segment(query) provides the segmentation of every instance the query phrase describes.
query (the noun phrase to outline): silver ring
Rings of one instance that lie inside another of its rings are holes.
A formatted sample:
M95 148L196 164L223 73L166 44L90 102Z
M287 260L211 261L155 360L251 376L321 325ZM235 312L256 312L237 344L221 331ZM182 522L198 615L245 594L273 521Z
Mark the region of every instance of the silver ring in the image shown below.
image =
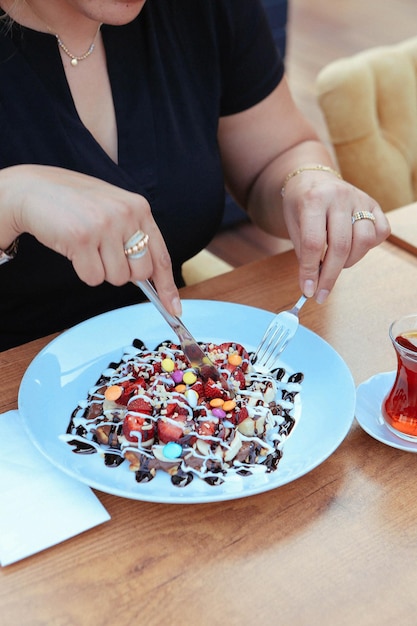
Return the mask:
M138 259L142 257L146 253L149 240L149 236L142 231L138 229L129 239L124 246L124 251L127 258L134 259Z
M352 224L353 224L357 221L364 219L370 220L374 223L376 222L375 217L372 212L366 211L356 211L352 216Z

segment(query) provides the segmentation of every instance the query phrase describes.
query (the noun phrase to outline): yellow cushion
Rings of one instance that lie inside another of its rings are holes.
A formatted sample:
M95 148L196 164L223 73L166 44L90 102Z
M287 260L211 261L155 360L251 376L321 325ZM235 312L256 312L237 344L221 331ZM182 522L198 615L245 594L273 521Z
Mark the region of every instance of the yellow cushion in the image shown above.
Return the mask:
M364 190L376 199L385 211L417 200L417 36L395 45L373 48L350 57L337 60L327 66L319 73L316 83L318 100L325 119L337 160L344 179Z
M202 251L184 263L182 267L182 272L186 285L191 285L232 270L234 267L227 263L204 248Z

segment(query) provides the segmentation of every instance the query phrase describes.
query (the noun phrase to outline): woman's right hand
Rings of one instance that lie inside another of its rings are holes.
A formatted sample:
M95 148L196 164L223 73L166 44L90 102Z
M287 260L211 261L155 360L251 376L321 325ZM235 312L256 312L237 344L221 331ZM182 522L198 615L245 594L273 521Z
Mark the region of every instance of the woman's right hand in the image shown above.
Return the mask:
M40 165L18 165L0 171L0 247L7 247L15 237L25 232L32 234L39 242L68 258L72 263L80 279L92 287L105 281L118 286L128 282L152 278L161 299L170 312L176 315L182 313L178 291L174 282L170 257L161 233L153 218L149 204L143 196L132 193L93 177L60 168ZM139 259L127 260L123 246L138 229L149 235L148 252Z

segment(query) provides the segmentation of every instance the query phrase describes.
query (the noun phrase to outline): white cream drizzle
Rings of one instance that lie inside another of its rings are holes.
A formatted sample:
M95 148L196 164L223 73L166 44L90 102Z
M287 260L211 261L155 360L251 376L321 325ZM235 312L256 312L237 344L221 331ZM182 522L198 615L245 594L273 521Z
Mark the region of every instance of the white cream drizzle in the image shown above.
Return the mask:
M255 434L250 436L244 434L227 417L222 420L212 414L210 408L200 402L192 407L184 394L173 390L175 384L169 374L163 372L152 379L153 364L168 357L175 361L177 369L189 369L180 350L163 346L159 352L142 351L132 347L127 349L118 367L105 369L99 382L89 390L89 399L80 402L72 417L72 432L59 437L64 441L88 444L99 452L125 456L127 452L150 459L163 457L163 444L158 443L142 442L141 432L132 431L131 435L137 437L138 441L128 441L122 431L123 419L127 412L156 424L160 419L182 428L183 432L203 442L200 446L206 453L201 452L198 445L184 445L181 457L175 461L180 463L183 472L190 472L201 478L218 477L224 480L247 469L251 474L269 470L265 462L268 456L280 451L287 436L280 428L285 420L284 416L272 413L270 404L272 400L289 414L294 407L293 399L281 400L282 391L294 393L297 398L302 386L300 382L288 382L288 375L279 381L270 376L257 372L252 368L249 359L245 359L248 369L245 375L247 388L241 389L236 386L236 399L238 406L246 408L250 419L254 421ZM88 409L95 405L107 405L103 393L98 391L104 386L118 384L131 380L132 371L149 381L149 390L140 390L130 400L127 407L120 407L112 403L97 417L88 420ZM119 449L97 443L94 439L94 433L102 427L113 427L118 434ZM225 440L220 436L198 434L196 428L201 423L208 422L217 424L221 421L229 439ZM245 442L253 443L258 451L257 463L248 463L236 460L240 449ZM134 410L134 399L146 396L153 409L152 415ZM167 415L169 405L176 405L187 412L182 421ZM221 466L221 473L211 471L207 465L213 461ZM202 463L200 468L191 467L187 462L192 457ZM220 367L220 371L233 381L233 375L227 367ZM74 431L83 429L87 435L81 436ZM220 358L217 352L211 354L212 358ZM174 463L173 459L165 459L169 463ZM223 353L226 361L229 354ZM257 433L257 424L262 431ZM157 453L156 458L151 449Z

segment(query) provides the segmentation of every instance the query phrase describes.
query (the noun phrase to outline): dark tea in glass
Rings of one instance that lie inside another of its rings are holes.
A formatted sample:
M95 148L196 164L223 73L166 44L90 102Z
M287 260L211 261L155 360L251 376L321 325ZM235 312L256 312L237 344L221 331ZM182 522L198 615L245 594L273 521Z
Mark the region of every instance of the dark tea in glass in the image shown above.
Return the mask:
M384 399L381 407L384 420L389 429L398 436L411 441L417 441L417 314L403 317L391 324L389 334L397 356L397 366L396 377L392 388Z

